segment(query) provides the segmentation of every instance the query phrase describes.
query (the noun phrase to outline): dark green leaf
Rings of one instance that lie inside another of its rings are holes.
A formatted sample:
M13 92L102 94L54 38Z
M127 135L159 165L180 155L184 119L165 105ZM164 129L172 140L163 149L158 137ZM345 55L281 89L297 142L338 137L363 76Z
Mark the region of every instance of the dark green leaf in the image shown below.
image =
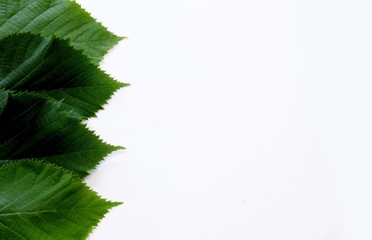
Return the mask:
M32 158L42 160L56 164L72 171L81 176L86 176L89 170L94 169L99 162L107 155L113 151L122 148L109 145L104 143L81 123L79 120L70 116L61 110L61 103L55 102L49 102L42 98L36 97L31 94L21 93L17 94L8 94L7 101L4 109L0 117L0 160L16 160L28 158ZM6 91L0 91L0 96L4 96Z
M18 91L25 91L37 93L47 98L63 102L62 107L68 110L73 110L78 117L85 118L94 116L97 111L101 109L114 92L120 88L127 85L116 81L99 69L94 64L90 63L88 59L80 50L76 50L69 45L68 41L54 38L56 37L44 38L28 33L12 35L0 40L0 88Z

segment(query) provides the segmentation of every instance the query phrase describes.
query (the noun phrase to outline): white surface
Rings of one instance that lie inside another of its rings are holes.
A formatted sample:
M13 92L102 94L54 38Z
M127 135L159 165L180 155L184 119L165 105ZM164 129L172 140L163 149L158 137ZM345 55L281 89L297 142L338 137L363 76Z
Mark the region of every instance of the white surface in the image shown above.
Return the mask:
M111 211L91 236L92 240L278 240L372 240L372 67L372 2L365 0L187 0L142 0L130 1L108 0L79 0L81 4L115 33L130 37L108 54L102 67L119 80L133 85L117 93L105 110L88 125L110 143L126 146L127 150L113 154L87 179L88 184L102 195L112 200L125 201L124 205Z

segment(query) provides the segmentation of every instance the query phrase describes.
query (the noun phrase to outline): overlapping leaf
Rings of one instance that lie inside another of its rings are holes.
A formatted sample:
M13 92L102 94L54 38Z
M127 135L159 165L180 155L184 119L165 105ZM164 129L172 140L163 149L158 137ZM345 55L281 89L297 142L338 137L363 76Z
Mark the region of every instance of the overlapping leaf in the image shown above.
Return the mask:
M116 81L99 69L94 64L90 63L88 58L80 51L75 49L69 45L68 41L55 38L56 37L43 38L39 36L28 33L12 35L0 40L0 88L21 91L25 91L37 93L49 99L60 101L62 100L62 106L68 110L72 110L78 117L87 118L95 115L95 114L117 89L127 85Z
M82 183L80 178L85 176L108 154L120 148L104 143L80 121L94 116L116 90L126 85L116 81L99 69L97 65L107 51L121 39L109 31L94 19L75 2L68 0L0 0L0 240L84 240L93 228L110 208L119 204L106 201L99 197Z
M122 148L109 145L104 143L76 119L70 116L61 109L61 103L55 102L50 102L42 98L25 93L14 94L10 94L5 91L0 91L1 100L0 107L1 114L0 119L0 159L4 163L10 160L18 160L28 158L38 159L53 163L73 171L80 176L86 176L89 170L93 169L104 157L113 151Z
M110 32L93 18L74 1L64 0L0 0L0 38L14 33L29 32L35 33L47 37L57 35L62 38L69 39L74 47L81 49L90 57L93 62L98 63L107 51L118 42L122 38L115 35Z
M33 161L21 161L15 163L9 164L0 168L0 239L5 240L81 240L86 238L93 228L109 209L121 203L109 202L100 198L77 178L71 174L57 167L51 165Z

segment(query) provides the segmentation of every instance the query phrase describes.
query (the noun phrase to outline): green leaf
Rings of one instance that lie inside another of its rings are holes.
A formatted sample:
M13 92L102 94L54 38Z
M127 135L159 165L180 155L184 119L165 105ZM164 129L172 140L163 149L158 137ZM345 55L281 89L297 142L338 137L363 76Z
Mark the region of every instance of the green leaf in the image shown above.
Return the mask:
M92 64L86 56L79 50L75 49L69 45L68 41L55 38L55 37L44 38L30 33L22 33L24 34L11 35L0 40L0 88L18 91L25 91L37 93L44 97L62 102L62 106L67 110L73 110L78 118L86 118L94 116L97 111L101 109L114 92L120 88L127 85L116 81Z
M116 81L98 68L98 64L108 50L118 42L121 38L110 32L93 18L74 1L66 0L0 0L0 240L84 240L109 209L120 204L107 201L99 197L85 185L79 177L84 177L107 155L114 151L123 148L106 144L83 124L81 120L94 116L103 106L116 90L127 85Z
M5 106L0 117L0 159L5 163L10 160L18 160L28 158L32 158L45 161L56 164L66 169L72 170L78 175L83 177L87 175L89 170L94 169L99 162L107 155L112 152L121 148L103 143L93 132L89 130L77 119L65 112L61 108L61 104L57 102L51 102L28 93L20 93L16 94L10 94L1 101L1 106L6 98ZM0 96L5 96L6 91L0 91Z
M80 240L85 239L103 216L107 213L109 209L120 204L115 202L109 202L99 197L76 177L58 167L34 161L19 161L0 168L0 235L2 240Z
M14 33L29 32L35 33L47 37L57 35L62 38L70 40L73 46L84 51L89 56L93 62L98 63L109 49L117 43L122 38L115 35L110 32L93 18L74 1L66 0L0 0L0 38Z
M0 91L0 115L1 115L7 104L8 98L8 92L4 91Z

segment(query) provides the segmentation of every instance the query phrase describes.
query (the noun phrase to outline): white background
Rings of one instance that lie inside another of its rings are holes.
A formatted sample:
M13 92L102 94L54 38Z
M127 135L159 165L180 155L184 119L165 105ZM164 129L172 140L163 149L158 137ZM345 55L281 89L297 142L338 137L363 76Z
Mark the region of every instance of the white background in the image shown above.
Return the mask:
M92 240L345 240L372 240L372 3L368 0L135 0L79 0L81 4L113 32L128 37L106 56L101 66L119 80L133 85L118 92L97 118L89 121L89 126L110 143L125 146L127 150L113 154L87 179L87 183L104 197L125 203L110 212L91 236Z

